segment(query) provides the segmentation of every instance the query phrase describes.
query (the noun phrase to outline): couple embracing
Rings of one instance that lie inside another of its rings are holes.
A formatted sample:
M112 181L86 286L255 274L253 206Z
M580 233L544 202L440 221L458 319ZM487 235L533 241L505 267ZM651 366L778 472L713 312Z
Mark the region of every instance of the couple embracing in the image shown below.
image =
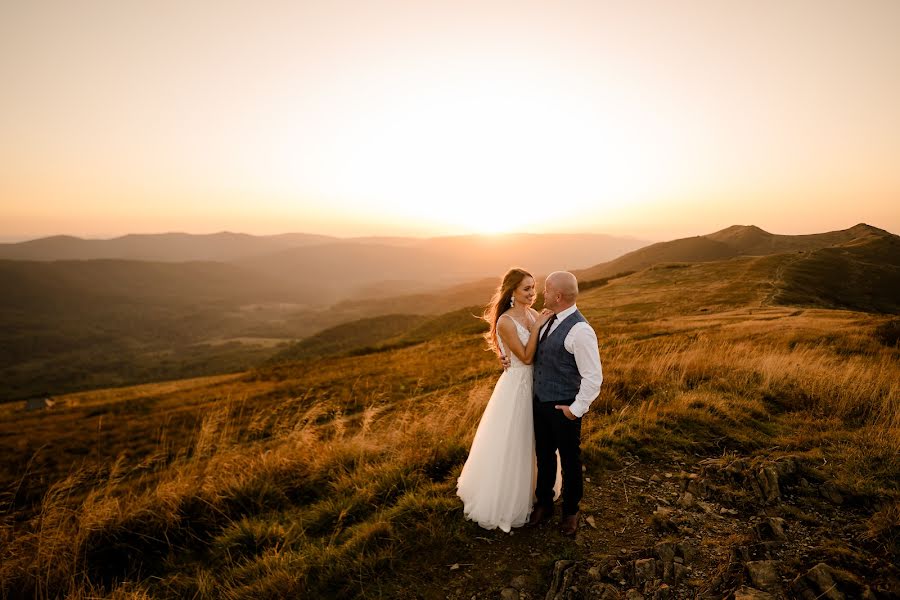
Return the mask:
M579 519L579 503L583 495L582 466L580 454L581 418L598 395L603 379L596 334L576 307L578 285L574 275L567 272L553 272L545 280L543 310L538 312L532 308L537 292L534 278L523 269L513 269L506 273L485 314L491 328L486 336L492 349L498 353L505 370L497 382L477 429L468 458L458 480L457 492L464 504L464 515L487 529L499 528L507 533L513 527L539 524L552 518L555 497L558 493L561 466L562 512L560 531L566 535L575 535Z

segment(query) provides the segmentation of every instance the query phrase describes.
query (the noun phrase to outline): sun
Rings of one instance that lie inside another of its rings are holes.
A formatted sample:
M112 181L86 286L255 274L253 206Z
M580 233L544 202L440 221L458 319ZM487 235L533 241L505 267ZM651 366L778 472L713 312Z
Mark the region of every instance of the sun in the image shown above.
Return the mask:
M631 129L621 124L628 108L595 106L572 92L572 82L554 80L556 73L518 73L508 65L497 65L480 72L472 64L465 72L433 74L385 83L383 88L373 88L353 113L360 116L333 130L327 145L317 148L316 164L295 181L297 190L308 186L307 176L320 179L315 187L341 199L346 210L378 220L431 231L497 234L524 230L541 231L555 223L576 224L590 214L609 218L626 205L657 194L665 185L674 161L666 161L668 136L659 135L652 114L628 119ZM294 159L284 160L296 172Z

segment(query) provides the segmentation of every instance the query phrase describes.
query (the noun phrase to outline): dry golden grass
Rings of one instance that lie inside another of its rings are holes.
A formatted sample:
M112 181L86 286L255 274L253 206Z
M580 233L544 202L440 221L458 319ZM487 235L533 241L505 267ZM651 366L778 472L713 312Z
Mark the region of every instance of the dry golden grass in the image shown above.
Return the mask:
M399 590L391 576L404 563L446 564L467 536L454 490L455 480L498 372L496 360L484 350L479 334L447 335L410 347L362 356L326 359L260 369L235 379L81 395L67 410L42 416L12 415L74 446L94 438L61 430L103 406L104 426L126 432L104 440L105 452L91 452L79 468L59 466L41 471L49 480L43 488L22 475L7 479L12 508L3 519L0 591L3 596L94 598L194 597L267 598L326 595L388 597ZM712 457L727 451L761 457L791 454L825 461L824 474L857 493L879 498L883 503L867 523L870 539L896 553L900 465L900 349L882 344L872 333L887 318L857 313L767 306L765 285L722 284L696 293L693 309L682 297L667 311L661 289L678 280L687 295L704 280L688 268L646 271L628 288L618 281L585 294L579 305L600 333L606 382L582 433L589 469L617 462L627 452L665 461L680 454ZM174 424L136 450L128 439L167 423ZM115 408L144 398L155 402L144 414ZM741 266L749 274L767 259L742 259ZM14 433L6 434L8 448L17 448ZM725 310L700 310L710 306L731 303Z

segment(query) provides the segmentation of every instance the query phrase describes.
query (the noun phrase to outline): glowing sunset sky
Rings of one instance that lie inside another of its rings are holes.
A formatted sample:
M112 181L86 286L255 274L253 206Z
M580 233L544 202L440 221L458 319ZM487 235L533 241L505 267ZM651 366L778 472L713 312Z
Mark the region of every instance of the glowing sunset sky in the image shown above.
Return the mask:
M433 235L497 230L609 232L661 238L710 232L732 224L755 224L780 234L843 229L861 221L900 232L900 1L788 0L732 2L427 2L31 1L2 3L0 22L0 237L17 239L62 233L92 236L161 231L274 233L296 231L342 235L385 234Z

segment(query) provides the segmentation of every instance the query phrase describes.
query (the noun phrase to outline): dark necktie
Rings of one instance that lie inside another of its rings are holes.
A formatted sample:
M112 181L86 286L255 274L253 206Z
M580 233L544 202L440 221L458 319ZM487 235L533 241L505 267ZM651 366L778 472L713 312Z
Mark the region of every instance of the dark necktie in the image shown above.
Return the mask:
M553 314L546 324L544 332L539 339L539 343L543 342L547 338L549 334L553 324L557 318L557 314Z

